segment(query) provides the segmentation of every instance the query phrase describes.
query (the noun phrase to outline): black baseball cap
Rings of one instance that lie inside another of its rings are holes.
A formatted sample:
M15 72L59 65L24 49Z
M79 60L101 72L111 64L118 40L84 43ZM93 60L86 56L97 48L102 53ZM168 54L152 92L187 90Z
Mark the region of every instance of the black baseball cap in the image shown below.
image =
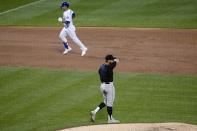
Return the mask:
M110 54L108 55L106 55L105 59L106 61L111 60L113 60L117 58Z

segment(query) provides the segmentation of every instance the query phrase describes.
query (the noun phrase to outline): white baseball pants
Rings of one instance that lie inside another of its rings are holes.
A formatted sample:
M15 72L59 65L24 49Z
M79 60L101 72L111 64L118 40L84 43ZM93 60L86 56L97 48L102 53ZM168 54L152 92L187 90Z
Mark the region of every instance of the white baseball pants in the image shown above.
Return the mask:
M87 49L84 44L80 41L76 34L75 29L75 28L76 27L72 26L68 28L63 27L63 28L60 33L59 36L59 37L63 42L67 43L67 41L66 37L68 36L79 46L81 50L83 50Z

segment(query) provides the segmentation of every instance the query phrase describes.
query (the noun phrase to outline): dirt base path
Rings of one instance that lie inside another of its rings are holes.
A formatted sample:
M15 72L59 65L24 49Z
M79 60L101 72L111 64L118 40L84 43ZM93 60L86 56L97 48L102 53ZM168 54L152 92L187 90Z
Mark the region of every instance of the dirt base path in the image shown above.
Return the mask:
M59 131L197 131L197 127L196 125L192 125L180 123L155 123L153 124L149 123L145 123L141 124L140 123L136 124L117 124L101 125L85 126L73 128L65 129Z
M96 71L101 63L104 61L103 57L107 54L113 54L120 58L120 63L116 70L123 72L151 72L158 73L191 74L197 74L197 29L146 29L124 28L77 28L77 33L79 37L87 46L90 49L85 57L81 57L79 48L71 41L69 40L70 45L73 49L73 51L67 55L62 55L63 47L58 37L61 28L47 28L15 27L0 27L0 66L35 67L43 67L85 70L92 70Z

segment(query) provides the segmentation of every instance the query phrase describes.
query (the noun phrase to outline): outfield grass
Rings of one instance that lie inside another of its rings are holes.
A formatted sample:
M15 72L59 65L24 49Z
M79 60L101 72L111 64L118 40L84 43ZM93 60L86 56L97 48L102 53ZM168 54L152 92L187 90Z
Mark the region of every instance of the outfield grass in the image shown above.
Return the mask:
M1 0L0 3L0 12L3 12L8 10L13 9L26 4L36 1L37 0Z
M0 68L0 127L2 131L7 131L16 130L25 131L30 130L34 131L53 130L69 127L83 125L87 125L91 124L89 120L89 113L102 99L99 89L99 79L96 72L89 72L73 71L41 69L15 68ZM116 99L114 107L114 116L125 123L148 122L182 122L194 124L197 124L197 99L196 95L197 75L189 76L181 76L149 74L116 73L115 81L116 91ZM105 109L97 115L97 120L95 124L105 123L107 119L107 114Z
M196 0L164 0L166 1L158 0L98 0L100 1L92 0L69 0L72 3L71 8L77 13L77 17L75 21L77 26L102 26L125 27L154 27L177 28L197 28L197 12L196 8L197 2ZM0 15L0 25L9 25L32 26L63 26L57 22L57 18L63 14L59 7L61 0L42 0L42 1L30 6L15 11ZM7 8L7 4L5 4L0 8ZM18 0L19 2L24 0Z

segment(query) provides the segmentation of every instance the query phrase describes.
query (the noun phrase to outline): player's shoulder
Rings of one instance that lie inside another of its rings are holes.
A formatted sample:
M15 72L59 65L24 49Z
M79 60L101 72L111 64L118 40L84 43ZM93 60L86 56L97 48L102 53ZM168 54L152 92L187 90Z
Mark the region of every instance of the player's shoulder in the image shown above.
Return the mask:
M71 9L67 9L69 10L65 10L64 13L68 13L72 11Z
M75 12L71 9L69 9L71 14Z
M70 9L69 9L65 11L64 12L65 15L70 15L74 13L75 12Z
M106 64L101 64L100 67L101 70L106 70L107 66Z
M101 64L100 67L104 67L105 65L106 64Z

